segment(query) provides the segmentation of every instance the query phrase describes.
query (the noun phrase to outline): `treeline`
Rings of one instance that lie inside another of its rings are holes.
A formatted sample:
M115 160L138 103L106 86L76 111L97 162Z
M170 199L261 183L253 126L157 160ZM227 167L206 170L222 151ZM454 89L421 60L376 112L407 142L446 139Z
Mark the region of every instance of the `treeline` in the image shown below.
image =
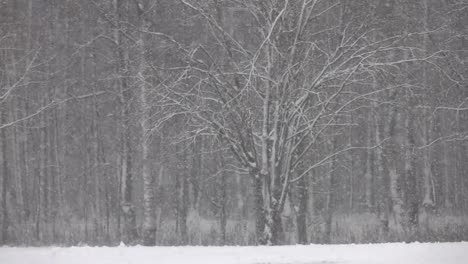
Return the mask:
M0 122L1 245L116 245L120 243L154 245L225 245L387 242L392 241L455 241L468 239L468 127L467 38L468 4L462 0L424 0L418 1L384 0L329 1L171 0L8 0L0 3Z

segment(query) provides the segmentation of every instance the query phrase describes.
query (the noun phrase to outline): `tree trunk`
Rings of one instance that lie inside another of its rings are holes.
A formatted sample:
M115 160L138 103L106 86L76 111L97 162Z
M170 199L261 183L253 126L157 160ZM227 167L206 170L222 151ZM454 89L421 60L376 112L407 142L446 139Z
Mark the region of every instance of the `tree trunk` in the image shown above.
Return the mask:
M183 162L183 166L181 166L181 170L180 175L181 173L182 182L180 196L180 220L179 224L180 224L181 241L182 245L186 245L189 243L188 232L188 227L187 223L188 219L189 201L189 178L187 166L187 152L186 147L184 147L183 156L181 160Z
M257 170L252 169L250 172L253 181L254 191L254 200L255 222L255 228L256 240L258 244L265 244L264 237L265 222L264 201L262 191L263 193L263 182L261 176Z
M195 142L192 145L192 170L190 182L192 186L193 199L192 208L195 212L196 213L198 214L199 198L200 198L199 191L200 186L199 181L201 171L203 156L203 148L202 150L203 143L202 138L195 138Z
M405 123L406 135L406 143L405 150L406 148L405 159L405 197L406 197L405 201L407 214L407 218L411 239L415 232L418 225L419 209L419 201L417 184L417 179L416 174L414 170L415 166L415 159L414 150L415 144L411 125L413 122L412 110L410 108L407 112Z
M119 186L120 205L121 209L118 214L118 233L120 233L120 229L121 212L123 217L123 239L119 234L119 238L126 244L135 244L138 237L135 214L133 204L133 187L131 135L131 126L129 109L132 94L128 87L128 78L124 76L129 75L128 66L128 53L125 44L122 40L120 29L118 28L114 30L114 38L118 48L118 57L119 61L116 65L116 72L119 78L117 83L119 100L120 114L119 134L121 139L120 143ZM114 0L114 8L116 24L120 23L121 12L126 12L129 10L124 10L121 6L123 0Z
M95 200L93 204L95 230L96 242L99 243L99 241L102 236L102 203L101 182L100 157L100 145L103 143L99 135L99 130L98 126L99 120L99 115L97 98L96 93L97 93L95 84L92 84L91 87L92 98L91 105L91 126L90 126L93 145L91 150L90 157L93 157L91 162L92 166L91 172L92 170L94 185L94 196ZM96 70L97 60L93 64L94 67L92 75L93 79L96 79L96 75L97 69ZM95 60L97 55L93 54L94 61Z
M366 208L370 213L373 209L374 204L373 197L373 170L374 166L372 166L372 162L373 162L372 158L374 150L367 150L366 155L366 169L364 177L365 179L365 204ZM371 105L367 118L367 146L370 146L372 143L372 131L373 125L372 127L373 121L372 114L373 110Z
M423 212L422 210L421 220L427 228L429 215L434 207L435 206L433 198L433 177L431 165L431 147L428 145L430 141L430 134L429 130L431 129L431 125L425 120L425 124L422 129L423 129L422 137L423 141L423 146L425 146L423 150L423 158L422 162L423 168L422 170L423 174L423 197L422 206ZM428 114L425 110L424 117L427 118Z
M49 186L48 164L47 141L48 135L47 130L47 126L45 113L42 113L41 117L40 126L40 154L39 177L40 186L39 189L39 203L38 226L39 239L43 242L48 242L48 224L49 209L48 202L49 194L48 196Z
M399 135L396 134L396 127L400 120L400 114L395 107L392 112L391 120L389 126L389 135L392 140L392 144L390 147L387 160L388 162L388 166L390 195L392 207L393 214L395 221L395 226L398 232L402 232L403 230L404 221L403 202L401 194L401 189L400 176L397 171L398 163L398 149L399 143L398 139Z
M156 231L160 230L163 218L162 213L163 211L164 199L163 195L164 191L163 183L164 171L164 165L161 164L159 171L157 186L157 196L154 197L158 200L156 200L157 208L156 217Z
M308 178L308 174L299 180L297 185L298 197L298 203L299 201L296 219L297 225L297 239L299 244L307 244L308 242L307 220L308 210L309 197L308 192L308 184L309 186Z
M155 245L156 239L155 235L156 231L154 203L154 180L151 173L149 153L150 149L150 142L149 138L150 134L150 126L149 122L150 114L150 106L148 100L149 89L146 82L145 73L147 66L145 54L145 39L143 34L137 44L139 49L140 62L138 73L140 91L141 117L142 141L141 139L142 157L142 168L143 190L143 228L142 233L144 245L149 246ZM149 23L140 15L140 19L142 24L141 29L146 32L149 28Z
M2 244L5 245L9 242L8 232L10 220L9 220L7 204L7 200L8 194L7 196L9 181L9 174L7 154L8 151L7 146L7 129L2 127L1 131L2 161L2 219ZM1 118L2 124L7 123L7 112L5 108L2 109Z
M422 203L423 209L423 219L427 220L428 215L430 211L434 204L432 193L432 189L433 187L432 182L431 155L431 146L427 146L430 141L431 133L430 134L431 127L431 123L428 109L424 109L423 112L424 122L422 134L422 142L425 147L423 150L423 178L424 194ZM424 16L423 20L424 26L424 30L428 31L429 13L429 4L428 0L423 0ZM429 78L426 65L423 65L423 80L426 89L430 89ZM429 44L428 34L423 34L423 47L425 50L425 54L428 54Z
M255 213L256 233L257 243L261 245L278 245L283 241L284 235L281 216L281 209L277 203L264 204L264 194L263 192L265 187L261 177L264 176L253 176L254 180Z
M335 189L337 180L334 172L335 168L335 159L333 159L329 166L328 181L328 190L326 200L326 206L325 225L324 238L323 242L326 244L330 244L332 241L332 229L333 215L335 208ZM337 139L332 139L333 143L332 144L332 149L335 150L335 140Z
M377 210L380 223L380 230L381 238L385 242L389 230L388 213L388 208L387 181L385 175L383 159L383 152L381 148L377 148L376 150L375 167L377 167L377 173L376 173L378 184ZM381 134L379 125L377 122L376 126L375 133L376 142L381 142L382 139L380 135Z
M220 197L219 219L220 221L221 241L221 245L226 245L226 236L227 214L227 187L228 189L227 182L227 176L225 172L222 172L221 175L220 192L221 190ZM221 161L222 169L224 168L224 164L223 157L220 157Z
M452 207L451 201L450 196L451 198L451 187L450 189L451 183L451 164L449 156L450 150L450 143L446 142L444 142L443 147L443 159L444 173L443 171L444 179L444 207L448 209Z
M270 245L279 245L283 243L284 239L284 233L281 215L282 211L278 208L276 206L272 208L269 208L270 213L269 218L269 220L271 216L271 225L270 223L269 227L271 230L271 237L269 242L267 239L267 244ZM266 222L269 223L269 221Z

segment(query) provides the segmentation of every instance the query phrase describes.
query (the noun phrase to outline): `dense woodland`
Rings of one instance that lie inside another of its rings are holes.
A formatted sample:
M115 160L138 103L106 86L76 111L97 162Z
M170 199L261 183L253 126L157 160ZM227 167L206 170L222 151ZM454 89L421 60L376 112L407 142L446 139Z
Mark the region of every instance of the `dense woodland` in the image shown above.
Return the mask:
M468 240L468 2L464 0L196 0L2 0L0 4L0 227L0 245L116 245L120 243L152 245L229 245L386 242L391 241L449 241Z

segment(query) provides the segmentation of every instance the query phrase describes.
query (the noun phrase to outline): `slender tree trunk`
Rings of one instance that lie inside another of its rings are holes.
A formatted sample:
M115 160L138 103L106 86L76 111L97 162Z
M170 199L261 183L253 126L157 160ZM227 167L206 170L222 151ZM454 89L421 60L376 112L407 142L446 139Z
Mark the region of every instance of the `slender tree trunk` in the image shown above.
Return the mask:
M400 120L400 114L395 107L392 112L391 120L389 126L389 135L391 138L393 143L390 147L389 153L387 160L388 161L389 179L390 196L391 200L393 214L395 221L395 226L398 232L403 232L403 227L404 221L403 202L401 194L401 187L400 176L397 170L398 164L398 151L399 143L398 139L399 135L396 134L396 127Z
M145 77L145 72L147 67L144 49L145 49L145 43L144 38L142 35L138 43L139 49L140 62L138 73L140 92L141 118L142 138L141 142L142 154L142 168L143 190L143 228L142 233L144 245L149 246L155 245L156 240L155 233L156 232L154 202L154 180L151 173L149 152L150 150L150 142L149 138L150 132L149 120L150 116L150 106L148 100L148 94L149 94L147 81ZM143 32L148 30L149 26L145 19L141 17L142 28Z
M307 244L308 242L307 219L309 203L309 175L305 175L299 179L296 185L297 199L298 203L297 208L298 209L292 208L296 213L297 238L298 244ZM298 166L297 175L301 175L303 172L303 166L302 162ZM305 142L298 147L297 153L303 153L304 149Z
M350 169L349 170L349 187L350 191L349 198L349 211L352 212L354 208L354 184L355 180L354 169L355 168L354 163L354 159L351 152L347 152L347 159L349 162ZM348 136L348 143L349 147L353 147L353 127L354 126L350 125L348 131L349 135ZM351 114L349 117L350 121L349 119L350 124L353 124L353 117Z
M221 245L226 245L226 237L227 215L227 187L228 189L227 182L227 176L225 172L221 172L220 187L220 198L219 219L220 223L221 239ZM221 169L224 169L225 164L224 163L223 156L219 157L221 166Z
M34 193L34 188L29 188L27 187L34 184L34 179L35 177L31 177L30 173L29 160L30 142L28 139L29 133L27 129L23 127L22 140L22 154L23 152L22 161L24 170L22 179L26 192ZM28 1L27 12L27 22L28 27L26 47L27 51L30 51L32 48L32 36L31 38L32 31L31 26L32 28L32 1ZM24 105L21 115L24 117L28 115L29 105L29 101L30 93L25 89L23 94L24 100ZM26 203L24 208L25 212L25 223L29 224L29 220L31 216L31 212L34 207L31 203ZM34 195L25 195L22 201L26 201ZM29 75L27 75L25 79L25 83L29 83ZM26 65L30 65L30 60L26 58ZM26 125L30 122L22 122ZM29 88L29 85L25 87ZM32 182L30 179L32 178Z
M257 170L252 169L250 172L253 181L254 191L254 200L255 222L255 226L256 240L258 244L265 244L264 237L265 222L264 201L262 192L263 190L263 182L261 176Z
M236 190L237 214L239 217L238 221L243 221L247 219L247 210L246 210L244 201L245 199L242 183L242 176L240 172L236 170L235 175L237 189Z
M446 142L444 142L444 147L443 145L444 151L444 202L445 208L452 208L452 204L450 200L451 193L450 186L451 182L450 167L451 165L449 156L450 150L450 143Z
M378 188L377 207L378 215L380 222L380 230L381 238L385 242L389 230L388 213L388 208L387 181L385 175L383 156L383 152L381 148L377 148L376 150L375 167L377 167L377 173L376 173L378 184L377 183ZM382 141L380 128L378 122L376 125L375 134L376 142L380 142Z
M189 178L187 164L187 152L186 147L184 147L183 156L181 160L183 163L182 168L180 173L182 179L180 196L180 220L179 225L180 223L181 243L186 246L189 242L188 233L188 225L187 225L189 205Z
M131 138L130 127L125 126L124 138L125 136L124 143L123 157L122 178L121 182L122 186L122 199L121 206L123 217L123 235L124 237L123 242L127 244L135 244L138 237L137 227L136 222L136 218L133 203L133 180L131 150Z
M1 133L2 159L2 214L2 244L5 245L9 242L8 231L10 222L8 212L7 203L7 199L8 195L7 194L9 186L9 168L7 154L8 150L7 145L8 140L7 135L7 128L2 128L4 129L0 129ZM7 111L4 107L2 110L1 117L2 124L7 123Z
M100 146L102 142L99 133L99 129L98 125L99 121L99 112L98 107L97 96L96 83L92 83L91 86L92 99L91 102L91 126L90 126L93 145L90 151L90 157L92 157L91 163L92 169L91 169L93 177L94 185L94 201L93 205L94 217L94 224L95 226L94 231L97 243L100 243L102 236L102 204L103 196L101 190L102 181L101 179L100 156ZM93 67L92 80L97 80L96 76L97 68L96 70L97 61L93 61ZM97 55L93 54L93 60L96 60L95 56Z
M332 231L333 215L335 208L336 198L335 189L337 181L335 172L335 165L336 161L333 158L328 169L329 171L327 176L328 186L327 191L326 202L325 225L324 238L323 242L326 244L330 244L332 241ZM336 144L336 139L332 139L332 149L334 152Z
M38 233L39 234L38 239L44 243L48 243L48 232L49 222L48 224L49 216L49 200L48 202L49 196L48 192L49 190L49 184L48 161L47 143L48 135L47 131L46 114L44 113L41 114L40 129L40 149L39 153L40 157L39 174L39 206L37 223ZM46 102L44 99L44 105Z
M422 137L423 141L423 145L426 146L423 150L422 164L423 166L422 170L423 176L423 196L422 207L423 211L422 212L421 219L425 226L427 227L429 215L434 207L435 206L433 198L434 198L433 193L433 175L431 165L431 147L428 145L430 141L430 134L429 130L431 129L431 125L426 121L422 129L423 129ZM423 117L429 118L426 110Z
M462 188L463 183L464 175L464 164L466 164L466 153L464 156L464 148L462 144L458 144L455 151L456 155L455 161L456 159L456 170L454 182L455 186L454 191L454 202L455 208L459 210L463 209L463 186ZM456 124L456 131L461 134L463 130L462 129L463 115L462 117L460 111L457 111L455 120Z
M409 225L410 239L413 237L415 232L418 225L419 211L419 206L418 187L417 178L415 170L415 159L414 150L415 144L414 140L413 131L411 125L413 122L413 114L411 109L408 109L406 115L405 126L406 136L405 138L406 142L405 147L406 151L405 156L405 182L405 190L407 218L408 224Z
M161 230L161 227L163 219L162 213L163 211L164 199L163 194L164 192L163 181L165 169L164 171L164 165L161 164L159 171L158 177L157 188L156 204L158 205L157 207L156 218L157 216L156 223L156 230Z
M122 40L120 29L116 28L114 31L114 38L117 46L118 58L118 62L116 65L116 71L119 78L117 83L118 89L120 112L120 122L119 129L121 141L120 142L120 152L119 189L120 205L121 209L118 214L118 233L120 233L121 227L121 214L123 217L123 228L122 233L123 237L122 241L127 244L135 244L138 237L136 222L136 218L133 203L133 179L132 166L133 162L132 157L132 144L131 129L130 104L132 93L128 85L128 77L129 73L128 64L129 58L127 48ZM116 26L121 24L121 14L129 11L122 7L122 0L114 0L114 9L116 21ZM122 236L118 235L119 239Z
M20 128L15 127L12 134L13 138L13 146L14 168L14 173L12 173L13 176L16 196L15 209L15 213L17 225L22 229L26 229L23 225L25 208L24 203L24 190L22 178L23 178L22 172L21 151L22 149L20 141L22 136L22 132ZM20 117L19 113L21 106L17 99L11 102L15 120L18 120ZM20 231L15 237L19 238L24 235Z
M364 177L365 179L365 202L366 208L368 211L372 211L374 205L373 198L373 170L374 166L372 166L372 162L373 162L372 158L374 150L367 150L366 155L366 169ZM370 146L372 143L372 128L373 120L372 115L373 109L371 108L367 117L367 146Z
M10 168L11 187L10 188L10 196L17 199L11 200L12 207L14 209L10 217L10 221L20 227L18 228L25 229L22 227L24 207L23 196L23 190L20 157L21 150L18 138L20 135L20 127L14 126L16 127L11 128L11 145L12 147L10 152L12 168ZM21 106L20 105L17 98L11 98L10 102L5 102L6 105L10 104L9 108L11 109L10 115L13 117L13 120L17 120L20 118L18 113ZM13 68L11 80L17 80L17 68L15 63L13 63L12 68ZM13 238L17 238L23 235L18 232L14 232L12 235ZM16 61L14 54L11 54L11 61Z
M175 223L174 228L175 226L175 234L179 235L180 225L180 213L181 207L180 203L181 185L180 174L176 172L175 179L174 188L173 199L174 211Z
M430 132L431 128L431 124L429 112L426 108L423 111L424 122L422 134L423 145L426 146L423 150L423 180L424 192L422 204L423 208L423 214L422 219L426 222L429 213L434 204L432 192L432 181L431 154L431 146L427 146L430 141L431 134ZM423 20L424 26L424 30L427 31L428 29L429 15L429 0L423 0L424 16ZM429 82L427 69L426 65L423 65L423 81L425 85L425 88L429 90L430 85ZM423 34L423 43L425 51L425 54L428 54L429 44L428 34Z
M309 192L308 187L309 184L308 179L308 175L304 176L298 182L297 189L298 187L298 197L299 203L296 220L297 222L297 238L299 244L307 244L308 242L307 220L308 210L309 197L308 192Z
M451 143L449 142L444 142L443 145L443 160L444 172L443 170L444 187L443 191L444 195L444 205L446 209L448 209L452 208L451 197L451 167L452 163L450 162L450 158L451 148L450 150ZM445 128L449 128L446 130L450 131L450 122L446 122L447 119L444 115L442 123Z
M119 118L117 126L117 133L119 136L119 152L117 168L117 178L118 186L116 191L119 203L123 203L123 198L122 194L123 186L123 179L126 160L125 149L125 144L126 140L124 123L125 115L124 116L125 110L123 88L122 72L123 73L122 65L126 63L122 61L125 56L123 56L123 49L120 34L119 27L116 27L113 32L113 36L117 49L117 54L114 56L119 59L115 64L115 72L117 79L115 83L117 96L118 110L118 116ZM117 220L116 235L118 241L122 241L121 224L121 215L122 209L120 206L116 213ZM113 5L115 21L114 20L115 25L120 25L120 0L113 0Z
M196 214L198 214L199 198L199 178L200 178L203 156L203 152L202 147L203 143L201 138L196 138L195 141L192 146L192 170L190 182L192 186L193 194L193 199L192 208Z
M90 174L89 170L91 169L90 166L89 159L87 158L86 157L89 157L89 147L90 146L86 147L85 159L85 165L84 167L85 169L83 174L82 192L81 194L83 198L82 207L84 222L84 243L89 243L90 241L89 222L89 207L88 209L90 202L89 195L90 195L87 191L89 187ZM89 142L88 135L86 132L85 137L85 142Z

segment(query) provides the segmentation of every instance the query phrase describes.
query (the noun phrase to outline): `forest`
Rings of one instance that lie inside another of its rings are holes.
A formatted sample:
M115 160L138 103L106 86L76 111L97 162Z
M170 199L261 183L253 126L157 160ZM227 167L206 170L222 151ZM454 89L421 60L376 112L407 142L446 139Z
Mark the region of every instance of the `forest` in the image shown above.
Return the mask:
M371 243L406 241L468 241L468 2L463 0L52 0L2 0L0 9L0 245L146 245L265 245Z

